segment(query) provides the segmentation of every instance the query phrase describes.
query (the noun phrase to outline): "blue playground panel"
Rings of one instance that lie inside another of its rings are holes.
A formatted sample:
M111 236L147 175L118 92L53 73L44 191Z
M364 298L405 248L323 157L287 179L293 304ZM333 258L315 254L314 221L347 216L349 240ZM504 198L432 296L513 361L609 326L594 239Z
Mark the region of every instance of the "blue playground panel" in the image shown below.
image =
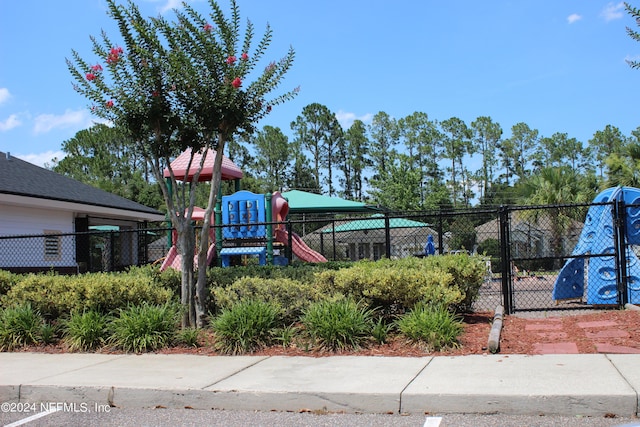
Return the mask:
M248 238L261 238L266 236L266 228L265 224L266 219L265 196L261 194L257 194L247 191L240 191L231 195L222 197L222 223L225 225L232 225L232 227L223 227L223 238L227 239Z
M618 299L614 252L614 241L611 210L611 205L593 206L588 211L580 238L571 255L576 257L568 260L563 267L554 285L553 300L580 298L586 293L588 304L597 305L617 304ZM640 264L636 255L628 246L626 252L626 261L629 276L628 291L629 302L635 304L640 303ZM626 205L640 204L640 189L628 187L615 187L603 191L594 199L594 203L604 203L614 200L624 200ZM628 245L640 243L640 207L628 208L626 225L627 231L625 238ZM591 253L611 253L613 256L589 258L588 263L586 288L585 284L585 258L579 256Z
M225 248L221 249L220 254L222 267L230 267L230 257L232 256L245 255L258 256L259 260L259 265L266 265L266 247L234 247L230 248Z

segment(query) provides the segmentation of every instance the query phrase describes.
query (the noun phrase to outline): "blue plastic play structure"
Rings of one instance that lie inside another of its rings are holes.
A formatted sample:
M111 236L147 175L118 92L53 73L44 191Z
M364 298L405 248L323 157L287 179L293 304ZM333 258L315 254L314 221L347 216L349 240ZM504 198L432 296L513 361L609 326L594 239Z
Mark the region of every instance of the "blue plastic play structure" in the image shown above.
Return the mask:
M247 191L240 191L228 196L222 196L222 224L231 226L224 227L222 232L224 240L235 243L226 243L220 250L221 266L226 267L230 266L232 256L245 255L258 256L259 265L265 265L267 261L267 248L264 244L251 246L247 244L255 243L262 239L268 240L267 228L264 223L271 218L266 218L267 210L265 206L265 194L257 194Z
M554 285L553 300L582 298L586 293L587 304L598 305L618 304L618 296L615 259L615 248L612 209L612 205L596 205L590 207L578 242L572 253L573 257L565 263ZM640 263L630 245L640 245L640 208L634 206L627 210L626 220L625 253L628 281L628 302L635 304L640 302ZM640 189L629 187L615 187L603 191L594 199L593 204L623 200L626 205L640 205ZM611 256L592 257L586 258L590 254L611 254Z

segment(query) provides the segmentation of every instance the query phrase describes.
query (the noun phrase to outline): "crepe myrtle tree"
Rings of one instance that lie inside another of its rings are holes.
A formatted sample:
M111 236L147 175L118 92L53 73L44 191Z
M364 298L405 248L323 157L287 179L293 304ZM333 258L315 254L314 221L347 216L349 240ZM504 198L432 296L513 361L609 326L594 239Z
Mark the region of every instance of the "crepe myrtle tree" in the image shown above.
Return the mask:
M205 17L184 2L182 10L173 10L175 19L169 20L163 17L144 18L132 1L120 6L113 0L107 0L108 14L118 25L121 41L117 44L103 30L99 37L91 36L94 59L86 60L74 49L67 65L75 81L74 89L89 100L92 114L126 131L134 142L136 150L145 158L161 188L173 226L177 233L177 248L182 257L182 277L181 302L186 309L182 321L183 326L205 326L206 271L210 221L220 187L221 167L225 144L237 134L252 134L257 122L276 106L294 97L299 89L286 91L279 95L270 95L276 90L293 63L295 53L292 48L279 60L259 66L272 39L272 31L268 24L262 37L254 44L254 27L248 20L242 29L239 9L235 0L230 0L230 10L228 18L215 0L208 0L211 12ZM205 219L197 249L191 221L195 200L195 190L209 149L215 150L216 156ZM187 149L192 150L188 170L196 171L191 184L178 186L169 161ZM163 175L165 166L170 172L170 186L166 184ZM194 252L198 252L198 275L194 273Z

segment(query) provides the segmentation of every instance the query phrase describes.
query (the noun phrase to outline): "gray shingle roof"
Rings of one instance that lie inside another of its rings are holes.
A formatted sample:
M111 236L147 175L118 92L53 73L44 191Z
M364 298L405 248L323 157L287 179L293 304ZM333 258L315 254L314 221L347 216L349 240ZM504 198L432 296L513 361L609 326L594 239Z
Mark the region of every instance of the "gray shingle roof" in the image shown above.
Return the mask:
M32 164L12 156L8 159L6 153L0 151L0 193L44 199L78 203L89 205L154 214L162 214L157 210L80 182L70 178Z

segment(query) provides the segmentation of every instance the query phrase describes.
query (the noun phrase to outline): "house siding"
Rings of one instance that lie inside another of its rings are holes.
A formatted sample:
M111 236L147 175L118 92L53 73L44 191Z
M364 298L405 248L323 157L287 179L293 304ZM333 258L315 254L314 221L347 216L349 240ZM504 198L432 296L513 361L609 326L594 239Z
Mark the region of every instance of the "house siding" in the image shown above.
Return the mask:
M0 267L76 267L75 254L75 242L73 236L45 238L41 237L12 239L0 239ZM55 234L74 233L73 212L28 208L4 205L0 210L0 236L15 236Z

